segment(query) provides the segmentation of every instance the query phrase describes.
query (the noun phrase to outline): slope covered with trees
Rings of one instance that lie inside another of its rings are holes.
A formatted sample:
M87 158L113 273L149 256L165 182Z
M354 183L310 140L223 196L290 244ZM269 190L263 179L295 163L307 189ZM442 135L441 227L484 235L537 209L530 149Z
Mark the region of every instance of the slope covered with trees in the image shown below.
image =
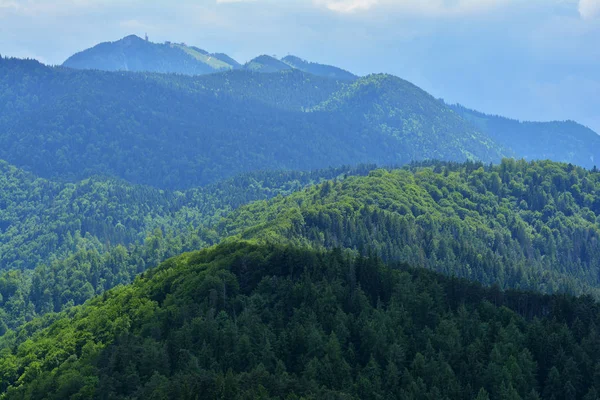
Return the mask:
M260 73L274 73L288 70L293 69L293 67L277 59L277 58L266 55L261 55L251 60L244 65L244 69Z
M549 159L554 161L569 162L591 169L600 162L600 135L588 128L573 121L533 122L523 122L502 117L484 114L458 105L453 105L452 108L481 131L486 133L498 143L513 150L516 154L528 160L537 160Z
M324 76L340 80L346 80L351 81L357 79L357 76L343 69L333 66L311 62L292 55L288 55L280 60L292 67L311 74L319 76Z
M499 154L511 154L484 134L479 132L449 108L418 87L402 79L386 74L365 76L332 95L330 99L314 108L315 111L329 113L347 121L350 125L359 127L362 132L378 132L399 142L404 150L403 159L417 160L426 159L453 160L487 160L497 162Z
M226 55L213 55L199 48L168 42L162 44L150 42L135 35L131 35L117 41L102 43L69 57L62 65L66 67L77 69L88 69L110 71L129 71L167 73L174 73L190 75L200 75L238 68L240 64Z
M375 259L349 258L339 252L323 253L289 248L232 243L205 251L183 255L143 274L133 285L117 288L72 311L38 320L0 338L0 399L194 399L200 394L207 399L465 399L597 399L600 384L598 380L600 339L596 328L600 323L599 305L588 297L548 296L519 292L503 292L401 265L384 265Z
M335 183L327 182L283 198L250 204L227 216L219 226L219 237L234 235L267 243L288 243L319 248L348 248L365 255L373 253L386 260L396 260L492 285L550 292L592 293L600 297L600 253L599 248L600 196L600 173L565 164L548 162L528 162L508 159L493 167L472 163L463 164L439 163L430 166L388 171L378 170L365 177L358 177Z
M163 188L187 188L219 180L244 172L269 169L288 169L303 170L361 163L400 164L419 159L440 158L451 160L479 159L487 162L499 160L505 152L466 124L458 115L412 85L390 77L368 77L347 88L333 80L293 71L283 71L280 75L260 74L244 71L198 77L71 70L63 68L49 68L33 61L2 59L0 63L0 158L42 177L75 181L99 174ZM374 105L384 107L379 113Z
M179 192L170 192L129 184L113 179L93 178L74 184L60 184L35 177L4 163L0 163L0 335L7 326L12 328L47 312L57 312L78 304L117 285L130 283L136 275L170 257L217 243L220 239L211 227L231 211L250 202L288 194L326 179L342 179L347 175L365 175L374 166L349 167L309 172L257 172L240 176L200 188Z
M143 242L147 235L157 229L165 233L178 234L196 230L201 226L212 226L223 216L242 205L253 201L267 199L280 195L287 195L308 185L346 175L366 174L373 166L346 167L308 172L279 171L249 173L210 185L181 192L171 192L128 183L110 178L95 177L72 184L62 184L35 177L4 162L0 162L0 270L15 269L30 269L41 263L47 263L64 258L81 249L102 251L118 244L126 245Z

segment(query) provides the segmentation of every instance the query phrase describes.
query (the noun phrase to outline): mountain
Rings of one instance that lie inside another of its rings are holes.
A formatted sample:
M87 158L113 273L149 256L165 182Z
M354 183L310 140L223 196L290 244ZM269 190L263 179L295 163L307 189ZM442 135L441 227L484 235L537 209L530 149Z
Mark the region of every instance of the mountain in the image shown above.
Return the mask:
M0 63L0 158L46 179L76 181L95 175L113 176L135 183L170 189L183 189L218 181L245 172L270 169L306 170L361 163L402 164L415 160L431 159L499 161L507 152L427 93L400 79L382 75L365 77L349 85L332 79L315 76L291 69L274 74L257 74L250 71L234 71L197 77L119 72L81 71L63 68L50 68L33 61L2 59Z
M384 74L377 74L362 78L352 83L333 95L329 99L312 110L340 116L351 126L357 126L364 132L375 130L393 139L401 144L405 153L400 157L415 160L429 159L452 160L478 159L498 161L498 155L511 155L487 136L479 132L449 108L443 105L426 92L411 83L396 77Z
M253 59L243 66L246 69L254 72L265 73L274 73L292 69L291 66L273 57L265 55L262 55Z
M592 294L600 299L600 230L597 225L600 220L600 174L564 164L545 161L528 163L506 159L500 165L491 167L480 164L454 164L436 163L430 166L415 166L409 169L373 171L368 177L352 177L341 182L321 184L282 198L248 205L227 216L218 226L218 236L323 249L344 248L365 255L374 254L386 261L399 261L491 285L550 293Z
M600 305L587 297L551 296L520 292L504 292L402 265L385 265L375 259L347 257L338 252L317 252L278 246L258 246L240 242L174 258L140 276L132 285L116 288L68 312L36 320L0 338L0 399L194 399L200 392L205 399L368 399L391 398L414 399L594 399L600 389L598 377Z
M502 117L484 114L455 104L452 108L464 118L504 147L513 149L515 153L528 160L544 159L571 163L588 168L592 168L598 164L600 159L600 135L588 128L573 121L533 122L523 122Z
M309 172L276 171L250 173L200 188L191 189L184 192L170 192L129 183L111 178L93 177L74 184L62 184L38 178L0 161L0 324L12 328L45 313L56 312L78 304L115 286L132 282L136 275L170 257L217 243L220 239L212 228L221 218L242 205L251 202L289 194L306 186L328 179L342 179L348 175L365 175L374 166L349 167Z
M177 193L154 193L148 188L139 189L96 181L91 188L81 185L70 197L62 196L65 207L50 201L50 213L34 205L21 225L17 220L1 237L9 258L19 237L14 232L39 232L41 239L29 241L16 259L29 260L47 253L59 254L54 247L58 242L64 258L28 271L10 269L0 274L0 320L11 329L38 315L67 309L119 284L129 283L139 273L171 256L221 242L251 241L263 245L291 245L319 250L339 248L352 255L376 256L389 263L400 262L506 289L534 290L546 293L586 294L600 300L600 254L598 250L600 210L600 174L560 163L505 160L496 168L474 163L461 164L441 163L413 166L391 171L377 170L363 176L370 168L323 171L311 173L264 173L245 176L207 188ZM328 177L338 178L298 191L306 185ZM31 191L42 197L48 196L40 183ZM75 212L68 208L70 202L91 212ZM9 202L8 215L20 207ZM42 240L46 232L58 237L52 240ZM87 229L76 231L82 220ZM47 232L44 224L55 220ZM238 207L254 199L261 201Z
M349 72L337 67L307 61L295 56L290 55L283 58L281 61L294 68L315 75L329 77L334 79L351 81L357 79L357 76Z
M186 233L193 226L195 231L201 226L212 226L231 211L250 202L289 194L311 184L345 175L364 174L375 167L369 166L354 168L347 167L309 172L274 171L249 173L199 188L173 192L132 184L112 178L94 177L72 184L59 183L39 178L0 161L0 271L12 269L30 269L41 263L48 263L65 257L82 248L100 250L111 245L126 245L143 242L147 235L157 229L174 234Z
M167 42L163 44L153 43L134 35L130 35L118 41L102 43L72 56L63 63L64 67L79 69L92 69L110 71L133 71L167 73L174 73L190 75L199 75L238 68L240 64L224 54L214 55L195 47L190 47L186 45Z

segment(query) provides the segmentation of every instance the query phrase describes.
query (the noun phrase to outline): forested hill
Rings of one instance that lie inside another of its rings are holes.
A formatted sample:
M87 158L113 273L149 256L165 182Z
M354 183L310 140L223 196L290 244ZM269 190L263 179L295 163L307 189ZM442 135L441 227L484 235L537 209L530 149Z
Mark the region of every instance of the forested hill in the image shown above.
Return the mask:
M418 87L402 79L387 74L376 74L357 80L331 96L328 100L313 109L317 111L345 117L351 124L361 126L365 132L374 127L402 143L411 160L429 159L448 160L491 160L497 162L496 158L499 152L508 155L513 155L507 148L499 147L492 139L478 131L454 112Z
M351 178L337 183L324 183L286 197L245 206L229 216L220 224L219 235L223 237L238 234L242 238L267 243L287 243L318 248L349 248L364 254L375 254L385 260L398 261L505 288L535 289L544 292L592 293L600 299L600 174L562 163L516 161L507 159L497 166L491 167L471 163L462 165L438 163L428 167L387 171L378 169L366 177Z
M528 160L543 159L550 159L555 161L568 162L589 168L592 168L600 163L600 135L588 128L573 121L533 122L523 122L498 116L484 114L458 105L453 105L452 108L481 131L486 133L498 143L512 149L522 157Z
M188 188L220 180L240 173L258 170L289 169L304 170L362 163L401 164L416 160L435 158L462 161L472 157L486 162L499 161L506 152L462 120L458 115L427 94L406 82L389 77L373 76L362 78L351 86L294 70L271 74L256 74L249 71L237 71L200 77L116 72L84 71L46 67L34 61L2 59L0 63L0 158L45 178L75 181L99 174L162 188ZM338 105L340 98L344 107L316 107L321 103ZM377 112L373 104L383 107L384 112Z
M80 69L91 69L109 71L132 71L145 72L176 73L190 75L199 75L213 73L218 71L229 70L240 67L239 63L225 55L210 54L204 50L186 45L167 42L163 44L153 43L134 35L130 35L118 41L102 43L72 56L62 64L66 67Z
M194 233L199 229L213 225L234 209L253 201L268 199L280 195L288 195L308 185L348 175L368 173L372 166L347 167L309 172L278 171L249 173L203 187L191 189L184 192L172 192L139 185L134 185L112 178L94 177L72 184L58 183L39 178L0 161L0 271L12 269L30 269L41 263L49 264L53 261L63 259L76 252L87 249L102 252L116 245L142 244L147 235L158 229L173 236ZM205 233L200 235L205 243L217 240Z
M341 80L347 80L351 81L357 79L357 76L343 69L333 66L316 63L305 60L295 56L290 55L283 58L281 61L295 68L303 71L309 73L320 76L325 76Z
M211 53L197 47L179 43L168 42L162 43L154 43L134 35L130 35L118 41L102 43L73 55L64 62L63 66L70 68L110 71L125 71L171 73L190 75L202 75L237 69L245 69L257 72L266 73L279 72L284 70L295 69L318 76L342 80L355 80L356 76L342 69L332 66L307 61L294 56L287 56L280 60L274 57L263 55L255 58L243 65L226 54L220 53Z
M444 399L545 399L592 400L598 398L600 364L599 305L590 299L511 292L506 293L402 265L384 265L374 259L350 258L338 252L324 253L280 247L232 243L198 253L185 254L143 274L132 286L119 287L67 313L34 321L0 338L0 399L70 399L195 399L199 393L206 399L350 399L373 400L390 398L439 400Z

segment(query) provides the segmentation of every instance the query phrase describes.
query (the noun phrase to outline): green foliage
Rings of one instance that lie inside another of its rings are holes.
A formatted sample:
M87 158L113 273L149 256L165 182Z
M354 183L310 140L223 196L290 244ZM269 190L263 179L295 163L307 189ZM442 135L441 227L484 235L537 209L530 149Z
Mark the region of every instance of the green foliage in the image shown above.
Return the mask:
M516 154L528 160L545 159L550 159L554 161L568 162L588 168L593 168L600 159L600 136L592 130L573 121L533 122L524 122L513 120L498 116L488 115L453 104L452 108L464 118L504 147L512 149Z
M471 159L498 161L506 153L486 136L480 134L450 109L426 93L405 81L387 76L374 76L362 78L352 85L290 69L274 74L261 74L243 70L197 77L140 73L81 71L64 68L49 68L33 61L0 59L0 158L45 178L77 181L95 175L110 176L166 189L183 189L217 181L248 171L282 169L305 170L361 163L399 165L415 160L438 158L460 161Z
M452 110L415 85L396 77L384 74L377 74L361 78L333 95L325 102L314 109L321 112L329 112L335 115L341 115L352 125L359 126L363 132L377 132L400 143L403 152L397 156L404 161L407 157L410 160L436 159L450 161L461 160L477 160L497 162L502 155L509 156L510 152L504 149L486 135L481 133Z
M323 253L274 246L257 246L238 242L180 256L146 272L132 285L111 290L103 296L63 314L34 321L0 339L0 391L2 399L135 399L139 398L192 399L200 393L207 399L324 399L514 399L553 398L586 399L597 393L599 304L586 297L552 296L510 291L504 293L475 284L400 265L385 265L373 258L349 258L339 251Z
M378 170L365 177L356 177L340 182L327 182L283 198L249 204L225 218L218 226L219 237L234 235L267 243L290 243L318 248L347 248L364 255L375 254L385 260L398 260L444 273L506 288L516 288L546 292L592 293L600 296L600 254L598 245L600 214L600 174L560 163L505 160L499 165L494 167L473 163L461 164L441 163L393 171Z
M367 174L374 166L347 167L309 172L258 172L239 176L207 186L182 192L168 192L142 186L132 185L115 179L93 178L74 184L60 184L35 177L0 161L0 295L0 336L7 327L14 327L38 315L59 311L78 304L117 285L130 283L137 274L169 257L216 243L219 238L210 226L241 205L282 195L287 195L308 185L327 179L343 179L344 175Z

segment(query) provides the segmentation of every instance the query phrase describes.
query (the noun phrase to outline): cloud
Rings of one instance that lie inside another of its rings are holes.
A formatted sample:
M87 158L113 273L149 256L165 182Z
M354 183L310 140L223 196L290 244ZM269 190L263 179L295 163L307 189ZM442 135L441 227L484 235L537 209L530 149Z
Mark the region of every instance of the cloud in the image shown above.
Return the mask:
M600 0L580 0L578 9L581 16L585 19L591 19L600 16Z
M412 15L433 16L446 16L470 14L488 11L499 6L518 1L519 0L312 0L316 5L327 8L331 11L342 13L350 13L380 8ZM589 1L598 2L599 0L586 0Z
M326 7L332 11L344 13L349 13L361 10L367 10L374 6L378 4L378 0L325 0L323 1L318 1L317 4L322 5Z

